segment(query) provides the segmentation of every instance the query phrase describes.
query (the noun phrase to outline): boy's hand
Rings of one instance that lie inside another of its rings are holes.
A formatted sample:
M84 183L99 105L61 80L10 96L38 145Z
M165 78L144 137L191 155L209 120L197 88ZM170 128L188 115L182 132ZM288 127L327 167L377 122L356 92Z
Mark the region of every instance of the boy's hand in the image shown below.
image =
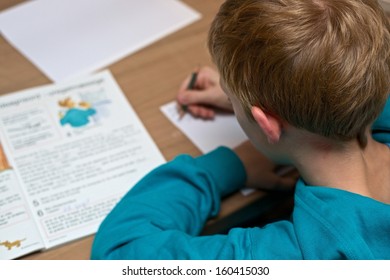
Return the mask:
M231 104L227 97L219 85L219 75L216 71L209 67L203 67L199 69L195 86L193 90L189 90L187 89L190 79L190 75L185 79L181 85L177 96L177 100L180 105L187 105L187 111L194 116L206 119L212 119L214 116L217 109L227 110L228 111L233 112Z
M258 151L250 142L251 141L247 141L235 148L234 150L243 163L247 174L247 178L246 187L250 188L268 190L288 191L292 191L299 176L299 174L295 171L289 172L287 175L283 176L278 175L276 171L277 165L272 162Z

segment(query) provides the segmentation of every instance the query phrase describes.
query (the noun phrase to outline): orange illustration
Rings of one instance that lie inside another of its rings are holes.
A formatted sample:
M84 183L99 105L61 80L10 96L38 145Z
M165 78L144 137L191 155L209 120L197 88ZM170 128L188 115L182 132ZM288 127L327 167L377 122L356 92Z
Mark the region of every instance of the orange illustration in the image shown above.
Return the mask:
M0 143L0 171L5 171L3 170L11 169L11 167L8 162L7 158L4 152L2 145Z

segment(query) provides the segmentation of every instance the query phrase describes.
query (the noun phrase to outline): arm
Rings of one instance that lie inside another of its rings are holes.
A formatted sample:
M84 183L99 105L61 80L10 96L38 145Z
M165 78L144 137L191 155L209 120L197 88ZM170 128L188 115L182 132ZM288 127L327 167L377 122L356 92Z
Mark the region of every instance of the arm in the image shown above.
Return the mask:
M278 229L271 227L266 232L259 229L235 229L230 231L228 235L198 236L206 221L219 212L221 197L235 191L244 186L246 182L254 182L245 175L254 174L253 169L246 167L245 163L254 163L255 159L252 153L245 152L242 145L235 153L226 148L220 148L200 157L180 156L168 163L161 166L150 173L145 177L124 197L107 217L96 234L92 250L92 259L253 259L252 252L256 248L251 246L252 235L256 233L256 240L264 239L269 240ZM264 158L260 156L256 166L262 166ZM270 178L266 169L262 172L265 178ZM264 247L270 246L275 250L273 243L266 243ZM268 249L263 249L262 253L266 257Z
M242 165L236 155L230 150L226 148L220 148L199 158L192 158L188 156L180 156L172 161L157 168L141 180L121 201L107 217L101 226L96 236L92 250L92 258L101 259L143 259L202 258L198 254L203 250L191 250L186 246L191 246L192 238L201 231L207 219L217 214L220 206L220 197L228 194L242 187L245 181L245 172ZM181 250L175 246L182 246ZM213 247L219 244L215 243Z

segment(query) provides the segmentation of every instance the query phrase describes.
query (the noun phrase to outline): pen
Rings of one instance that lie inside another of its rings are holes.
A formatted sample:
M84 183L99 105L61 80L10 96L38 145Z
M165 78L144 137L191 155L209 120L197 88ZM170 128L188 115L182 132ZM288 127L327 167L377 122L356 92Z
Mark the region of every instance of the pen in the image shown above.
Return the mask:
M195 88L195 86L197 78L198 72L196 71L192 73L190 81L187 87L188 90L191 90ZM185 114L187 111L187 105L181 105L181 109L179 119L182 119Z

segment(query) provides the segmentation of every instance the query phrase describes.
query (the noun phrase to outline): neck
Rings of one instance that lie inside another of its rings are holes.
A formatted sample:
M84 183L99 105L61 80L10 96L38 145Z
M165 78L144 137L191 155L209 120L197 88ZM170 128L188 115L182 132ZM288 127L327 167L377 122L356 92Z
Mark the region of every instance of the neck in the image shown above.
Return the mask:
M292 162L296 166L305 182L310 185L315 186L323 186L340 189L366 196L385 203L390 204L390 151L389 147L377 142L369 136L367 145L364 149L359 146L358 141L352 141L342 144L314 137L298 154L292 151Z

